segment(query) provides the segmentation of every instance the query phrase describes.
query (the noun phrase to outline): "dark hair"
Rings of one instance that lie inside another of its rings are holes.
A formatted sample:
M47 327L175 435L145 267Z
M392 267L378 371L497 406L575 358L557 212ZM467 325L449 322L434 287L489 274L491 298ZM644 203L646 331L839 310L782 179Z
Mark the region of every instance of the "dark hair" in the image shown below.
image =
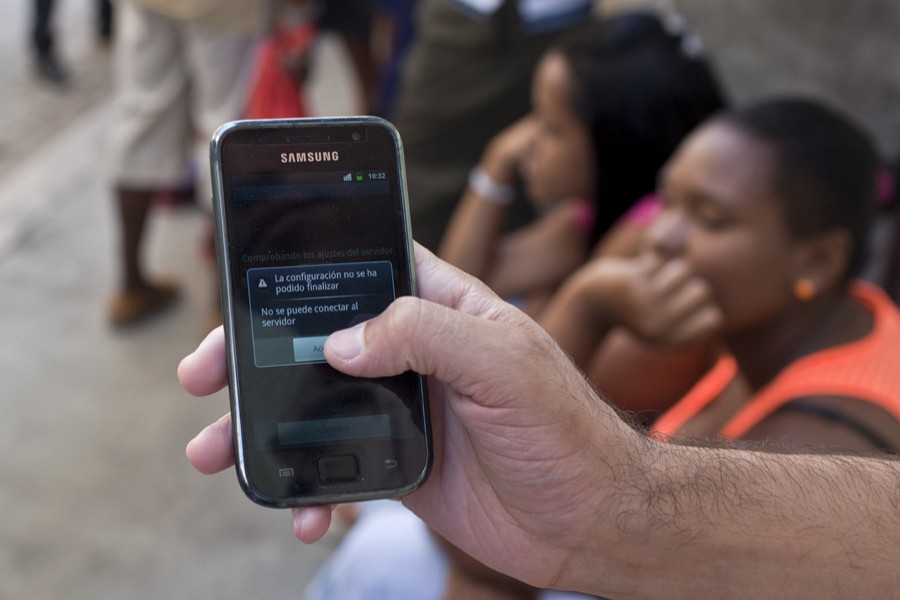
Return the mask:
M710 66L694 42L700 41L690 34L672 31L653 13L636 12L589 23L563 39L552 48L564 57L573 75L573 108L590 130L596 157L597 189L597 217L593 238L595 242L639 198L655 190L659 170L687 134L724 105L723 95Z
M800 98L780 98L761 102L724 114L721 119L770 144L774 153L774 187L783 208L788 229L792 235L801 238L838 228L847 230L852 237L853 243L845 280L857 274L865 262L870 228L876 208L876 181L880 163L877 152L869 136L847 117L815 100Z

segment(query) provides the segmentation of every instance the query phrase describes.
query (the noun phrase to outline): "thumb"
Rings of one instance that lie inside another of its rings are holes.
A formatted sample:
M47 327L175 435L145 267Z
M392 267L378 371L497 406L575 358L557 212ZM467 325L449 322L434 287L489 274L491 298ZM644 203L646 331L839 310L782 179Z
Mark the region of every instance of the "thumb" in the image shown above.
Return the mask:
M379 377L395 375L408 371L436 377L443 382L453 384L463 375L469 380L478 379L480 372L489 367L477 359L500 349L491 348L504 338L508 346L510 332L519 329L484 318L470 315L415 297L401 297L391 304L381 315L348 329L335 332L329 336L325 346L325 356L331 366L347 374L356 376ZM509 329L501 334L496 328Z

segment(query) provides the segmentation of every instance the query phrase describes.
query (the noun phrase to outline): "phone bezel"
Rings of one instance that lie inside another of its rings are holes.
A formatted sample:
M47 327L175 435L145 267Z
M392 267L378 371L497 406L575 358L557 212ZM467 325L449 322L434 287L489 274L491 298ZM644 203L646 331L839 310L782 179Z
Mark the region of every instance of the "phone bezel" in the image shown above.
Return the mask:
M329 117L325 118L311 118L233 121L222 125L215 133L210 144L210 160L214 197L213 208L223 319L225 330L229 394L233 424L236 472L241 486L247 496L258 504L278 508L365 500L381 498L398 498L419 488L427 478L433 462L433 448L430 423L430 411L424 377L419 380L425 455L421 473L405 486L358 492L335 491L303 496L274 497L261 492L253 483L253 475L249 472L245 440L243 435L244 419L240 394L238 354L236 347L234 306L236 300L232 282L232 267L228 258L229 236L224 205L226 197L223 152L231 136L260 132L259 143L269 143L283 139L286 144L303 142L288 139L294 134L336 126L347 132L355 128L381 127L391 135L396 151L396 169L402 213L403 242L410 294L417 295L415 263L410 223L403 148L396 128L386 120L376 117ZM365 137L354 142L365 143Z

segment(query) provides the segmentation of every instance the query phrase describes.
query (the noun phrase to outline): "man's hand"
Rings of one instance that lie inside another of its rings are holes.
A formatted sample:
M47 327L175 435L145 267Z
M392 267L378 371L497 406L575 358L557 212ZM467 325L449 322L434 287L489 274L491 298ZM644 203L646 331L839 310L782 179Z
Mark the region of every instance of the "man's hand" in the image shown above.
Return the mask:
M450 542L490 567L541 588L562 584L578 569L597 570L601 566L573 559L574 550L600 543L585 524L595 520L602 504L609 510L610 485L622 461L648 443L625 424L594 392L551 338L524 314L503 302L484 285L418 247L417 268L422 298L400 297L382 315L350 329L334 333L324 346L328 364L347 374L364 377L390 376L410 370L430 376L433 424L436 452L434 468L426 485L403 501ZM205 395L225 386L225 355L221 330L210 335L178 368L182 386L192 394ZM187 447L188 459L205 474L233 465L230 422L226 417L201 432ZM312 542L325 533L330 521L330 507L294 509L295 532L302 541Z
M493 569L540 588L570 589L616 598L878 598L897 598L900 526L898 515L900 472L896 461L687 447L653 442L631 430L591 389L550 337L521 313L500 301L483 285L418 248L417 263L423 299L401 298L379 317L329 337L325 351L329 364L350 375L389 376L411 369L430 376L436 457L433 473L424 486L403 502L451 543ZM191 394L209 394L225 385L225 354L221 330L216 330L178 368L182 384ZM233 463L230 422L225 418L205 429L187 446L190 460L203 473L221 470ZM330 506L294 509L294 527L299 539L310 543L325 534L331 517Z

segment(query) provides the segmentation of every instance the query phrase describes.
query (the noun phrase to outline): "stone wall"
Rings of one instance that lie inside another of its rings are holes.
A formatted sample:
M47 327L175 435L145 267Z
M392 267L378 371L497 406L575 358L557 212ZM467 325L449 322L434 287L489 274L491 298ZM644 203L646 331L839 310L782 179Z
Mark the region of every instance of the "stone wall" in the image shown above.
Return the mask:
M605 10L618 10L634 6L648 5L668 9L674 8L686 16L703 38L725 87L733 101L741 103L765 96L790 93L817 96L850 113L869 130L886 156L900 156L900 0L603 0Z

